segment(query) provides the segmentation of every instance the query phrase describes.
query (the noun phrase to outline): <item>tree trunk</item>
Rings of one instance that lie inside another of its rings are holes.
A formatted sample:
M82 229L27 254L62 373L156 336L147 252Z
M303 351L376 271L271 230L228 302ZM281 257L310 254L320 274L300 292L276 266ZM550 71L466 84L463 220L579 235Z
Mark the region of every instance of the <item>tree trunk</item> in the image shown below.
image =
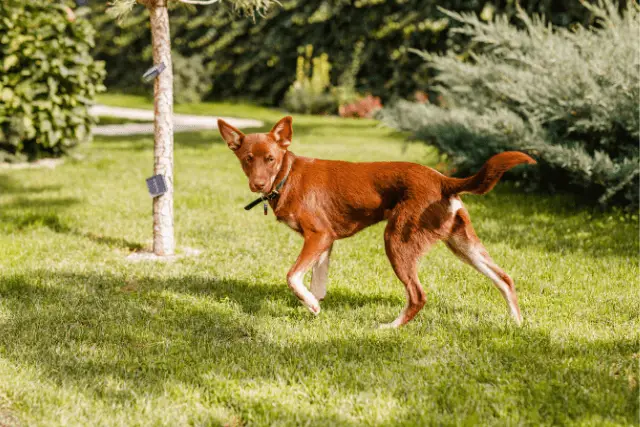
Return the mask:
M154 107L155 111L154 128L154 174L164 175L167 183L167 192L153 199L153 232L154 236L153 251L157 256L173 255L175 249L173 207L173 78L169 21L168 10L165 1L161 0L149 7L154 64L164 63L167 68L156 77L154 85Z

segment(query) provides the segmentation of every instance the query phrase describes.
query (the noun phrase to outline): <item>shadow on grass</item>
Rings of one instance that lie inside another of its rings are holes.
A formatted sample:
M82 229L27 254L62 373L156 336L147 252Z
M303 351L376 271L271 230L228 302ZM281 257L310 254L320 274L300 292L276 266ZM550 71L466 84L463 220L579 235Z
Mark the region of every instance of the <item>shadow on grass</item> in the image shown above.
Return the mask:
M0 355L16 365L30 365L56 384L70 384L110 404L125 404L137 395L162 396L168 384L181 383L237 411L242 418L268 411L272 419L317 423L357 424L341 413L315 415L299 409L283 396L303 389L314 390L313 402L322 407L336 397L344 399L345 411L352 412L359 395L385 396L400 402L401 410L390 423L424 424L426 420L495 422L560 424L573 421L606 419L633 424L637 410L637 387L627 381L628 370L634 367L631 355L637 351L638 338L591 341L554 341L546 331L526 327L516 328L485 323L466 327L451 320L448 306L431 306L425 315L432 320L427 332L413 325L398 332L376 330L340 333L291 340L274 337L272 330L285 322L299 325L295 328L313 330L315 319L296 310L275 317L262 305L285 300L298 305L285 288L232 280L214 281L195 276L132 282L126 276L66 273L42 270L28 274L0 278L0 298L11 315L0 324ZM347 311L354 305L379 304L375 298L365 302L359 295L344 293L335 300L354 300L346 304L325 303L329 310ZM277 390L261 394L261 385Z
M0 214L0 221L4 222L5 227L10 224L16 230L23 230L32 227L45 227L57 233L84 238L96 243L112 247L117 247L134 251L140 251L146 247L142 244L137 242L133 242L123 238L112 237L100 235L90 232L81 231L64 224L56 213L46 212L40 213L32 213L13 215L4 213ZM76 202L72 201L59 201L61 205L69 206ZM29 203L28 207L33 207Z
M60 190L58 189L62 188L58 185L32 186L25 186L8 175L0 174L0 195L31 195Z
M525 193L509 184L501 184L496 190L484 196L464 196L463 200L471 212L471 219L481 240L490 243L506 243L515 249L537 247L545 251L559 253L570 253L575 252L594 257L598 257L611 255L635 258L640 250L638 239L629 236L638 235L639 229L637 217L633 219L619 213L603 212L576 204L570 195L546 195Z
M41 197L41 194L51 191L56 191L57 187L23 187L5 180L0 175L0 185L3 189L10 188L8 194L14 195L11 201L0 203L0 227L6 229L19 231L27 228L40 226L49 228L57 232L62 231L64 227L60 222L57 212L70 207L80 202L80 200L75 198L61 197ZM37 194L37 197L30 197L32 194Z
M19 231L34 227L45 227L57 233L81 237L103 245L125 248L131 251L143 250L145 245L122 238L104 236L89 232L78 230L66 224L61 220L58 212L82 202L76 198L43 197L33 198L28 197L31 193L40 194L52 191L56 191L59 187L22 187L16 184L6 185L10 181L0 179L0 187L9 188L11 194L20 194L9 203L0 203L0 230Z

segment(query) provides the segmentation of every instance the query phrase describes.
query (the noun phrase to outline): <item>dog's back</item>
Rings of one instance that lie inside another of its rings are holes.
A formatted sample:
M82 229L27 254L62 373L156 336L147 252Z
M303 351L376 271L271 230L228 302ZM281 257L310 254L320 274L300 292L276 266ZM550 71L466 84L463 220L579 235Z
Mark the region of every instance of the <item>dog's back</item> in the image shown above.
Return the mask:
M386 219L398 204L418 200L420 206L427 206L460 193L467 192L483 194L493 188L505 171L517 164L536 162L527 155L517 152L505 152L491 158L478 174L466 179L449 178L431 168L408 162L362 162L358 163L300 157L288 152L292 166L286 189L276 207L276 217L287 217L292 214L313 216L338 238L348 237L366 227Z

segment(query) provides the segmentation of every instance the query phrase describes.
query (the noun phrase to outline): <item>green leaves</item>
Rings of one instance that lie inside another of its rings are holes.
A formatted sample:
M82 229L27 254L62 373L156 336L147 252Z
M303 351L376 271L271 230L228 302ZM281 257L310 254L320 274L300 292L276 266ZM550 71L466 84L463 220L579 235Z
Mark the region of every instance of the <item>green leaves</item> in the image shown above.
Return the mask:
M136 0L115 0L110 3L110 6L106 9L106 13L110 16L115 19L119 22L122 22L124 19L131 11L136 4Z
M8 0L0 10L0 109L0 115L8 119L0 120L0 149L9 154L0 156L20 158L22 153L31 158L63 154L66 150L87 139L85 130L91 126L93 120L88 113L88 103L101 88L104 75L103 63L94 61L90 53L94 34L91 25L85 20L70 21L66 6L59 5L49 6L43 2L32 0L20 1Z
M11 88L5 87L0 92L0 100L4 103L9 103L13 100L14 96L14 94Z
M10 55L6 57L5 56L3 63L3 68L5 72L9 71L10 67L11 68L18 63L18 56L16 55Z

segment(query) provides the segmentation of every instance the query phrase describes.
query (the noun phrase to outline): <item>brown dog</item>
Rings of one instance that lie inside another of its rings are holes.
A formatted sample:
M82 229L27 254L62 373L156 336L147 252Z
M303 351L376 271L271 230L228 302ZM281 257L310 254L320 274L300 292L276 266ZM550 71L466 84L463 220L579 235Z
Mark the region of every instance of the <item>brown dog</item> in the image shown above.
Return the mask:
M269 133L246 135L222 120L217 122L222 137L237 156L248 179L251 191L262 193L270 205L277 219L302 235L304 239L303 249L287 276L288 286L314 315L320 312L319 300L325 297L330 253L334 241L351 236L359 231L385 219L389 220L384 235L386 253L397 276L406 287L407 305L396 319L384 327L398 327L410 321L425 304L426 296L418 277L418 263L421 256L438 240L443 240L453 253L489 278L498 288L507 302L512 316L519 325L522 319L518 305L513 281L491 258L474 232L468 213L459 197L461 193L484 194L491 190L506 171L516 165L536 163L530 156L519 152L504 152L489 159L477 174L465 179L449 178L428 167L406 162L355 163L315 159L296 156L288 148L292 140L292 117L285 117L278 122ZM311 292L303 284L303 275L312 267Z

